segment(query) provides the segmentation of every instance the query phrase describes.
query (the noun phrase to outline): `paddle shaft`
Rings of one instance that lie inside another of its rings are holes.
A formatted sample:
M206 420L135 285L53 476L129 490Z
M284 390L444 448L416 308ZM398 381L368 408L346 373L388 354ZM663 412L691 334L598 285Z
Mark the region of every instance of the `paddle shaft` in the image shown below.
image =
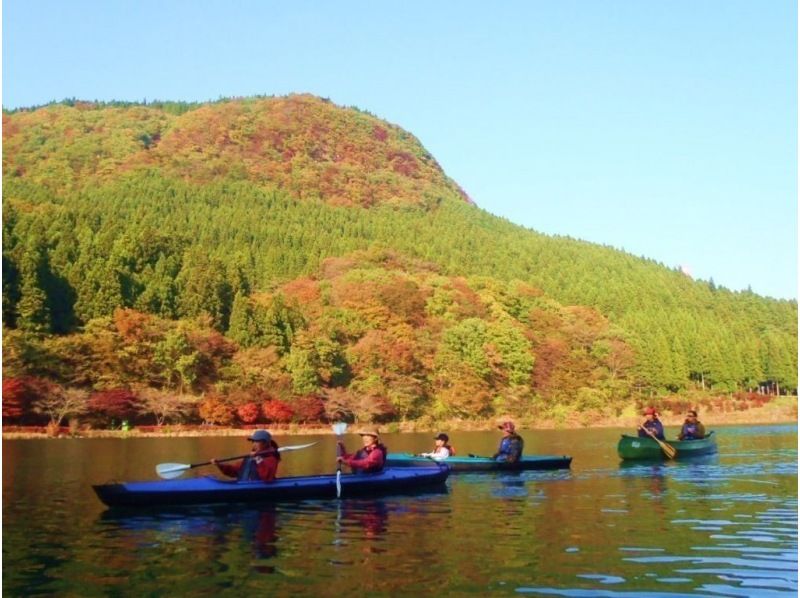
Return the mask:
M640 426L648 435L656 441L659 446L666 456L670 459L674 458L677 451L674 447L659 439L647 428L643 426Z
M251 457L269 454L275 450L271 449L267 451L262 451L231 457L220 459L215 459L216 463L221 463ZM189 469L193 468L212 464L212 460L200 463L194 464L189 465Z

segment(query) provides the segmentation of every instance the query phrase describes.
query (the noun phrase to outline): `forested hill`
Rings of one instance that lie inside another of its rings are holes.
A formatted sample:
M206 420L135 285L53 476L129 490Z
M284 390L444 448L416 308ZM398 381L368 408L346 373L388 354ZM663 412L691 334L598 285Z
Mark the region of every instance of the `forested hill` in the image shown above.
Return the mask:
M3 114L3 319L6 336L15 342L3 367L94 388L131 382L119 371L72 379L63 352L92 353L85 343L67 350L59 339L91 336L104 327L140 311L169 327L207 314L209 325L236 343L235 355L273 348L272 367L294 381L281 387L284 398L353 390L397 401L395 412L415 415L400 405L414 394L417 407L447 404L455 389L484 398L483 415L510 397L519 397L522 412L530 402L591 400L595 404L632 396L707 388L728 392L766 386L792 391L797 388L797 304L716 287L649 260L590 243L540 235L477 208L410 133L366 113L306 95L221 101L207 104L94 104L74 102ZM151 386L189 385L194 392L248 386L255 378L221 365L214 375L176 377L149 372ZM403 338L404 366L371 367L358 346L367 342L376 360L392 338ZM343 276L374 283L376 290L332 295L337 267L347 264ZM414 390L398 394L402 379L417 381ZM360 383L359 363L371 373ZM292 293L298 285L314 292ZM461 359L451 358L461 342Z

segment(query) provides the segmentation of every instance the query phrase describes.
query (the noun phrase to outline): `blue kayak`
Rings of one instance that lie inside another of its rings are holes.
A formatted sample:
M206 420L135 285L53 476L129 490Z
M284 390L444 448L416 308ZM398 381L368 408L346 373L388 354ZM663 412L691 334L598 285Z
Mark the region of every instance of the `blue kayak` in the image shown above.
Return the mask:
M112 483L92 486L100 499L107 506L139 506L283 501L337 497L336 474L278 478L274 482L222 480L211 476L194 478L154 481ZM445 466L435 467L428 466L418 468L386 468L381 473L363 474L341 474L341 497L364 496L392 493L406 493L444 484L450 471Z
M422 467L426 465L429 467L433 464L446 464L452 472L479 472L568 469L573 457L563 455L559 456L548 455L534 456L524 456L514 464L495 460L489 457L469 456L453 456L443 460L436 460L407 453L392 453L387 458L387 466L396 467Z

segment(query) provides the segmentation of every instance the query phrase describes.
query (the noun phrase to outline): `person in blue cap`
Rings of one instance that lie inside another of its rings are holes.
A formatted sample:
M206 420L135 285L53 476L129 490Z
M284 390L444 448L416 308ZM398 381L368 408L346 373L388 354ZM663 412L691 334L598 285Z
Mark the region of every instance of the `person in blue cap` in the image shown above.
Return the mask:
M266 482L270 482L275 480L280 459L279 446L272 438L270 433L265 430L258 430L246 439L252 442L251 454L237 463L232 464L222 463L217 463L216 459L211 459L211 463L216 465L223 474L236 478L240 481L260 480Z

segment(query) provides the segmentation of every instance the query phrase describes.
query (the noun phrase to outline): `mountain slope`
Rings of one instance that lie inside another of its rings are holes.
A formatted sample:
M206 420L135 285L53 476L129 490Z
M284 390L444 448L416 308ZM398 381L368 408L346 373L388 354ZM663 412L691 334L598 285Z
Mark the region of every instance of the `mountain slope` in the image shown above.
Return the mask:
M525 284L556 304L593 307L620 329L620 341L636 350L628 386L659 391L711 386L729 390L753 388L766 382L796 389L797 304L712 287L652 261L581 241L543 236L491 215L470 204L411 135L373 117L306 96L284 98L230 101L170 112L156 107L56 107L4 115L4 322L11 327L65 333L122 305L169 318L189 318L208 312L219 331L230 331L236 294L246 297L273 290L297 277L320 277L324 259L369 249L392 250L430 262L445 276L487 277L501 284ZM533 325L539 316L514 302L508 308L521 325ZM539 353L558 355L557 344L531 348L534 361ZM398 159L397 151L414 157Z

